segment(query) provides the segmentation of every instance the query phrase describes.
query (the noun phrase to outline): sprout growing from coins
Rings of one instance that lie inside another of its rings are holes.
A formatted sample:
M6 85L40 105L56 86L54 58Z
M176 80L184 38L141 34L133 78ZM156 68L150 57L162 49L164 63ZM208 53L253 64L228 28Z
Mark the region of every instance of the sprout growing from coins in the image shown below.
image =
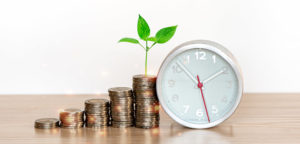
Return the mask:
M139 37L142 41L145 41L145 46L142 45L137 39L133 38L125 37L119 40L119 42L126 42L130 43L137 44L142 47L145 51L146 52L145 57L145 75L147 75L147 63L148 53L149 51L154 45L159 44L163 44L170 40L172 38L176 31L177 25L163 28L158 31L155 35L156 36L150 36L150 29L148 24L144 18L140 15L139 16L137 26L137 30Z

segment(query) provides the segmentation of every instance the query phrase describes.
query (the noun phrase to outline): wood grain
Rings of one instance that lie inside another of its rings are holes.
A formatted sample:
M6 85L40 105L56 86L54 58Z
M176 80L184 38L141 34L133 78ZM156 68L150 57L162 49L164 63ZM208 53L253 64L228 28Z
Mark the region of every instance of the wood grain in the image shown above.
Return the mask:
M42 130L33 128L33 124L35 119L43 117L58 117L58 110L70 107L83 108L84 100L97 97L106 97L102 95L4 95L0 96L0 108L1 112L0 119L0 143L7 144L12 143L16 144L20 143L37 144L52 144L61 143L68 144L81 143L88 144L99 143L103 144L108 143L120 143L124 144L131 143L141 143L145 144L160 143L182 144L187 143L203 143L207 144L212 143L220 144L241 143L300 143L300 94L244 94L242 101L234 115L217 127L203 130L191 129L183 127L179 125L168 117L162 110L161 113L161 124L159 128L153 129L145 129L133 128L121 129L117 128L95 129L86 128L78 129L64 129Z

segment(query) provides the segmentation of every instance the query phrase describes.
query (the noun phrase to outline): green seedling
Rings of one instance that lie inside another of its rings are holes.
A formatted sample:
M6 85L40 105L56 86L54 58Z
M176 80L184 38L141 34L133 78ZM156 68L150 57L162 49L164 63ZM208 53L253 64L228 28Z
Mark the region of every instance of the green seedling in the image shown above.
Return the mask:
M163 44L167 42L172 38L176 31L177 25L163 28L158 31L155 35L156 36L150 36L150 28L148 24L144 18L140 15L139 16L137 25L137 29L138 35L140 39L141 40L145 42L145 46L142 45L137 39L133 38L125 37L119 40L119 42L126 42L130 43L137 44L145 50L145 75L147 75L147 65L148 53L151 48L157 44Z

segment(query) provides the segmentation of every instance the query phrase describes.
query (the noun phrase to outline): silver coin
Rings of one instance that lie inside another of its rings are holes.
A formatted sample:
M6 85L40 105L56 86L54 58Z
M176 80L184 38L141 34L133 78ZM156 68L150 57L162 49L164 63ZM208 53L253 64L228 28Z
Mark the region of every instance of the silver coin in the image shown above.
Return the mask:
M108 126L108 124L106 123L104 124L86 124L86 127L89 128L103 128Z
M122 122L112 121L112 127L120 128L123 127L129 127L133 126L133 122Z
M110 97L115 96L119 97L130 96L132 95L132 89L128 87L113 87L115 88L111 88L108 90L109 94Z
M34 126L35 128L44 129L50 129L59 127L59 120L55 118L41 118L36 120L35 121Z
M101 105L99 106L104 106L109 105L109 100L105 99L88 99L90 100L86 100L85 103L87 105L96 106Z
M85 101L85 112L86 118L85 123L86 127L103 127L108 126L108 125L110 122L110 101L106 99L90 99Z
M133 86L134 99L135 105L134 103L135 115L135 123L136 127L143 128L151 128L158 127L160 118L159 115L159 102L157 97L156 86L156 76L137 75L133 77L133 82L132 86Z
M133 77L133 81L151 81L156 82L156 79L157 77L153 75L148 75L140 74L138 75L134 75Z
M82 110L75 108L68 108L61 112L60 113L59 115L61 123L60 126L63 128L78 128L83 127L84 123L84 112Z

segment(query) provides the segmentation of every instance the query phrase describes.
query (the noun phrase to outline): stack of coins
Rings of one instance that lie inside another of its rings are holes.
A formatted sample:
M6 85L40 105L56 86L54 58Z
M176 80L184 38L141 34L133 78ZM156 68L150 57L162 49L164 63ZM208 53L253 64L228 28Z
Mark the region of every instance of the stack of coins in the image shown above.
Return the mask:
M135 75L133 78L133 89L135 100L135 123L136 127L143 128L151 128L158 127L159 125L159 103L156 92L156 76L146 75L148 76L142 75Z
M50 129L59 127L59 120L55 118L40 118L42 119L37 119L35 122L34 126L35 128L44 129Z
M116 88L111 88L108 90L110 99L111 101L111 106L112 126L115 127L129 127L133 125L134 124L134 120L133 113L134 115L133 106L133 96L132 89L127 87L114 87Z
M83 111L79 109L71 108L67 109L63 110L65 111L60 112L60 116L61 126L63 128L79 128L83 127L84 123Z
M105 99L90 99L85 101L85 107L86 123L86 127L91 127L95 128L100 127L104 127L108 126L110 119L109 111L110 107L109 100Z

